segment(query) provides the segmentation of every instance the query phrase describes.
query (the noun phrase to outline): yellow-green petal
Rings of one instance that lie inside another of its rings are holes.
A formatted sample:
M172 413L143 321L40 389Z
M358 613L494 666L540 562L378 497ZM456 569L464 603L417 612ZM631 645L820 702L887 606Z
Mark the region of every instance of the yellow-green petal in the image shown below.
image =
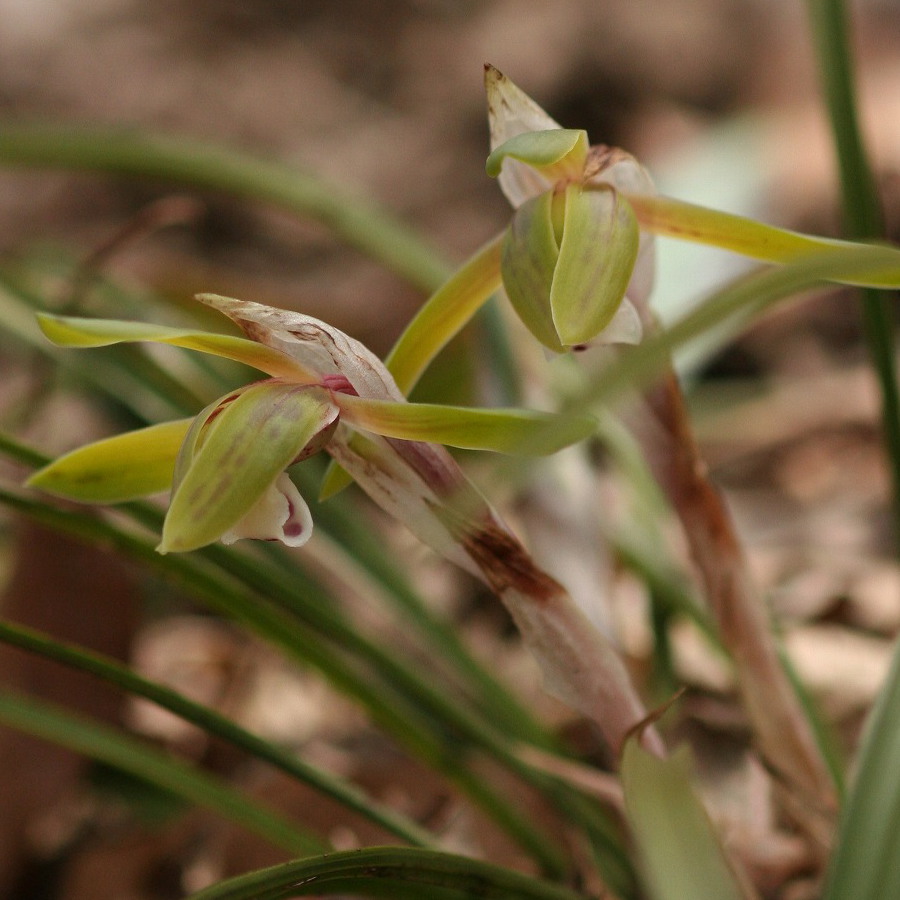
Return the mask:
M492 177L499 177L504 159L511 158L531 166L552 181L569 178L578 179L583 173L588 150L588 139L586 131L573 129L555 129L551 130L524 132L509 139L494 149L486 161L486 173Z
M525 202L516 212L507 233L502 252L501 267L504 288L514 309L523 323L540 342L550 349L560 353L563 349L551 314L550 297L559 251L555 238L552 217L553 193L547 192Z
M26 484L59 496L85 503L118 503L147 496L167 490L171 486L176 457L192 420L184 419L148 427L89 444L64 455L32 475Z
M50 341L60 346L83 348L101 347L124 342L151 342L168 344L227 358L251 366L276 377L288 377L295 381L310 383L317 380L313 374L290 356L246 338L130 321L68 317L38 313L39 326Z
M719 247L751 258L773 263L788 264L818 257L822 261L829 254L834 254L836 259L854 260L845 272L836 271L828 277L830 281L862 286L895 289L900 287L900 248L817 237L779 228L754 220L665 197L629 193L627 197L635 212L642 228L655 234ZM862 259L867 252L872 255L872 271L856 264L857 258ZM893 253L896 259L896 266L885 263Z
M596 430L596 420L589 416L562 419L554 414L522 409L484 409L442 405L377 401L339 394L335 399L342 409L342 422L388 437L416 441L424 441L466 449L485 450L518 455L548 455L590 436ZM544 428L555 421L561 425L558 429Z
M182 468L184 473L174 492L164 526L159 552L187 551L209 544L236 525L315 436L333 423L338 413L327 391L316 387L266 382L249 387L221 410L191 447L195 454Z
M636 218L629 204L612 188L582 190L581 186L571 185L565 191L565 214L563 234L549 298L549 305L555 330L561 343L567 346L587 343L609 324L625 295L638 252L639 230Z

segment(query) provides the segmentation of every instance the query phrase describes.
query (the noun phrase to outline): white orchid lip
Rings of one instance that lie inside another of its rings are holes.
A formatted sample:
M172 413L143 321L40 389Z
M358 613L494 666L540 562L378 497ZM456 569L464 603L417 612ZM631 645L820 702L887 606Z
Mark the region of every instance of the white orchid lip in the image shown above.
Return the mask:
M240 539L251 539L280 542L291 547L300 547L307 543L313 533L313 520L308 506L286 472L282 472L266 492L259 498L251 509L231 528L222 534L220 539L223 544L229 545Z

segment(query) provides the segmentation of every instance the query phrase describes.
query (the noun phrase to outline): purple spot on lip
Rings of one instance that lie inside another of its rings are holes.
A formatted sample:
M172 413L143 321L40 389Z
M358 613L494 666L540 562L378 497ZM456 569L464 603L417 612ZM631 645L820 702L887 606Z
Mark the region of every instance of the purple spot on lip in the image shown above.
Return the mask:
M294 519L295 508L292 502L288 499L288 517L283 527L283 532L286 537L291 538L299 537L303 532L303 525L301 521Z

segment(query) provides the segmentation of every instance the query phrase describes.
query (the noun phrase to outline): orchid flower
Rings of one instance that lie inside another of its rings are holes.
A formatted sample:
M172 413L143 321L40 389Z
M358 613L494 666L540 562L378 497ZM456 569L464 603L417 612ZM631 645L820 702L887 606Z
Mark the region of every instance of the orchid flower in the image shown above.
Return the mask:
M540 342L555 352L601 343L637 343L653 321L648 302L654 279L654 239L663 236L711 245L768 263L786 264L853 251L853 259L872 251L872 268L866 271L859 262L836 269L830 281L889 289L900 285L900 249L894 271L884 266L884 248L807 235L659 195L645 169L633 157L620 149L589 145L585 131L564 129L496 68L484 67L492 151L486 165L515 209L511 225L474 252L422 306L384 361L402 391L407 395L433 360L501 285L522 320ZM334 476L329 491L337 491L345 480Z
M63 346L95 347L125 341L150 341L177 345L234 359L264 371L269 377L231 392L209 405L194 418L155 426L95 443L67 454L35 474L28 483L52 493L86 502L119 502L173 489L159 551L188 551L221 539L226 544L243 537L279 540L292 547L304 544L313 532L309 508L284 470L324 448L361 482L379 484L386 504L420 516L413 526L428 541L443 551L454 543L428 506L435 501L428 479L449 491L463 476L451 477L452 463L424 440L473 449L546 454L588 436L594 425L589 417L540 444L529 442L529 431L552 415L524 410L489 410L407 403L382 362L356 340L312 317L212 295L198 298L235 320L252 339L123 322L42 315L39 322L47 337ZM350 443L352 433L363 433L369 440ZM416 470L416 464L428 471L425 480Z
M378 504L434 549L488 584L506 605L543 672L548 689L598 723L613 749L621 748L630 729L647 714L616 651L591 624L561 585L538 567L442 445L516 453L549 454L592 433L595 421L585 416L537 443L529 436L558 417L528 410L485 410L407 403L386 366L361 344L334 327L306 315L212 295L197 298L228 316L246 333L244 338L127 322L40 316L41 327L50 339L63 346L96 347L126 341L153 341L212 353L254 366L270 376L216 400L195 418L152 426L77 449L36 473L28 483L49 492L86 502L117 502L173 488L159 551L184 551L213 542L248 537L274 538L299 546L312 532L307 508L283 470L297 460L324 448ZM649 729L644 744L662 753L659 738Z
M418 336L428 323L454 320L457 330L500 281L521 320L543 345L556 352L604 343L637 343L653 320L647 303L654 279L654 237L663 236L707 244L768 263L787 264L818 256L823 258L852 249L865 254L866 245L802 234L657 194L647 171L626 151L601 145L591 146L585 131L564 128L494 66L485 66L491 151L486 166L516 211L501 240L488 242L429 302L409 330ZM896 270L888 271L874 260L871 272L856 267L832 278L835 282L880 288L895 287L900 281L900 253ZM413 347L402 338L395 350L395 368L403 373L425 365L427 349ZM450 339L449 330L432 339L436 348Z
M586 131L563 128L499 71L488 65L485 74L491 146L486 166L488 174L496 176L505 195L516 210L502 248L501 269L504 289L522 321L543 345L558 352L570 347L581 348L591 343L637 343L642 335L641 316L636 306L645 303L653 281L652 236L640 235L637 219L622 190L653 194L652 179L633 157L618 149L589 145Z

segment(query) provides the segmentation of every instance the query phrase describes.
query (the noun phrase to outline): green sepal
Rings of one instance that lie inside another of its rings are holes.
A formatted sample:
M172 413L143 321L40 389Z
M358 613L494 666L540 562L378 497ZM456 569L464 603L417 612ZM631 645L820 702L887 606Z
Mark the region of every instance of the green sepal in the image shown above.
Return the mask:
M517 455L548 455L590 436L596 431L596 420L589 416L563 419L553 414L521 409L485 409L429 404L387 402L340 395L335 399L341 407L343 422L384 436L406 440L425 441L466 449L493 451ZM566 426L558 429L540 428L551 424L556 418Z
M515 159L538 170L552 181L568 178L580 178L583 172L589 146L587 133L583 130L569 129L554 129L541 131L530 131L519 134L502 143L491 152L486 162L486 173L492 177L497 177L500 173L504 159L509 158Z
M501 268L504 288L514 309L523 323L543 345L557 352L562 352L564 348L558 336L551 312L550 297L559 250L554 233L552 217L553 192L547 192L525 202L514 214L502 249Z
M128 321L57 316L40 312L37 316L41 329L48 339L59 346L83 348L92 348L127 342L151 342L168 344L211 354L246 364L275 377L291 377L294 381L312 383L318 379L298 362L286 354L257 342L241 337Z
M33 474L25 484L53 494L84 503L119 503L165 491L171 486L176 457L192 420L184 419L152 426L99 441L71 451Z
M634 268L639 246L639 226L630 205L613 188L583 189L578 185L569 185L565 192L565 211L563 233L549 297L549 304L555 331L561 344L567 346L588 343L610 322L624 297Z
M201 422L186 439L178 467L181 477L174 490L159 547L160 552L184 552L212 543L239 522L282 472L318 434L333 423L339 412L325 389L305 385L265 382L250 386L229 402L212 419Z

